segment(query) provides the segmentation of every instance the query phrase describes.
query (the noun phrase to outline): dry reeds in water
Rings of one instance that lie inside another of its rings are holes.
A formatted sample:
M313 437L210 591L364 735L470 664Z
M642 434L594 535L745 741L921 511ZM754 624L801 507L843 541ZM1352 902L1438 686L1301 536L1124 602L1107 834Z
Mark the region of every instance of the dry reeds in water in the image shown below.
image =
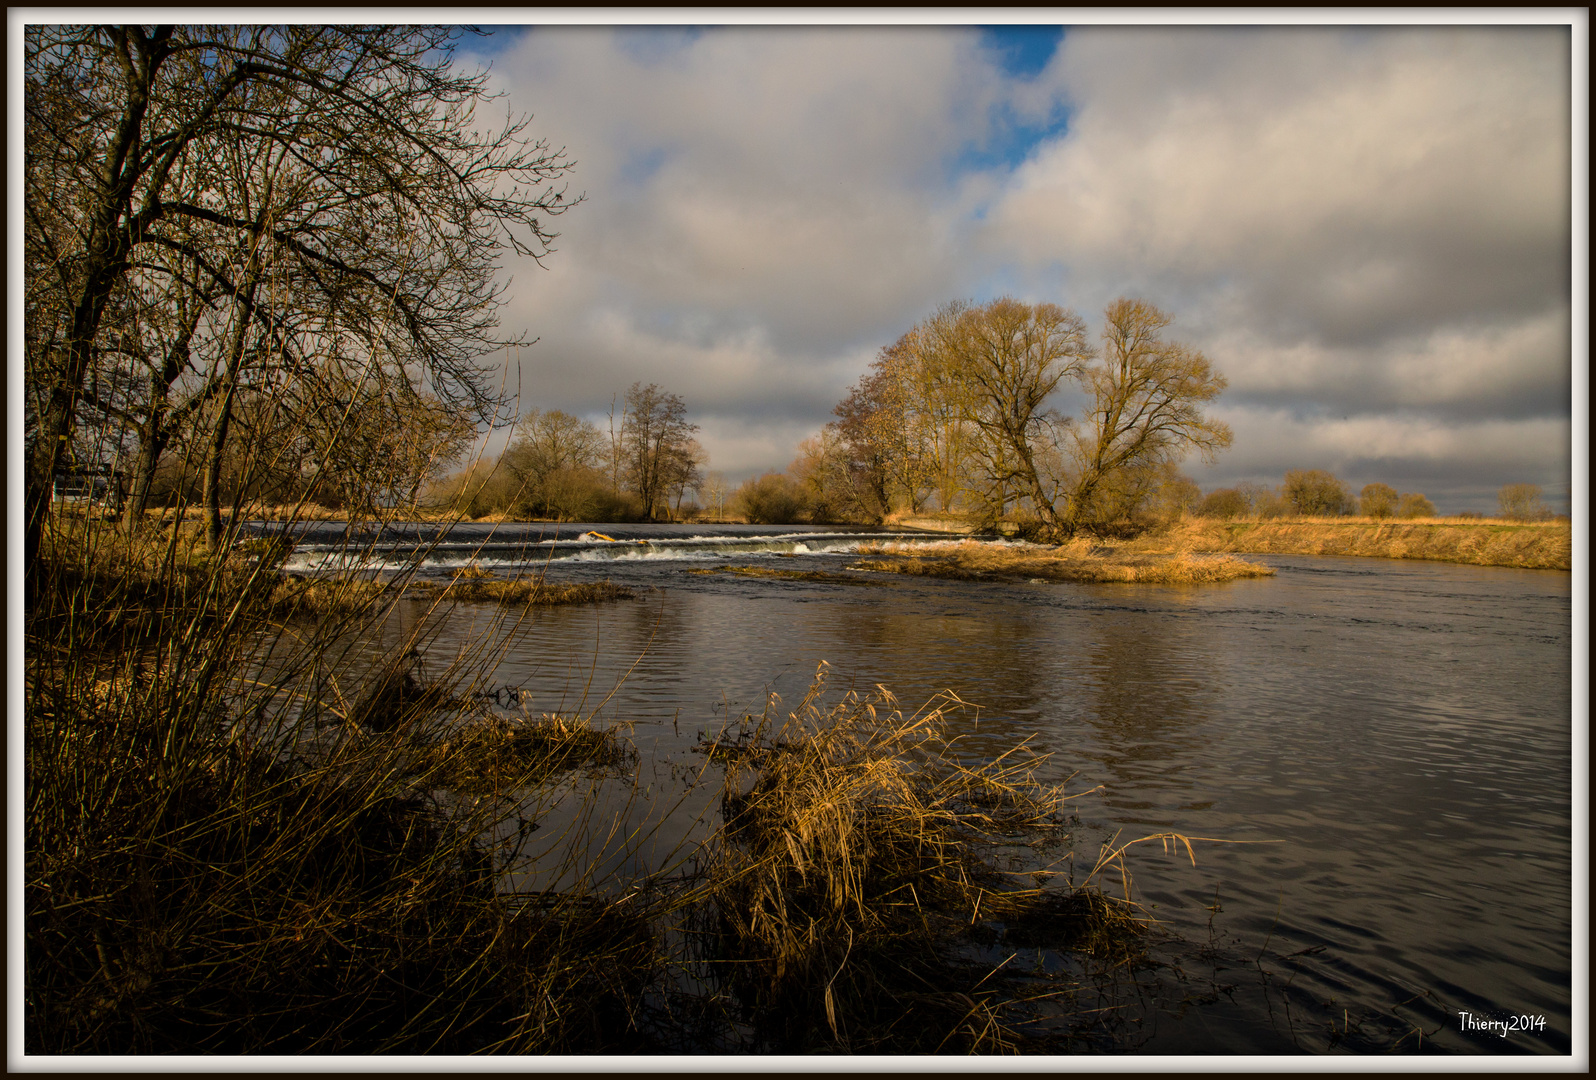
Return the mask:
M496 581L489 572L473 566L455 572L453 581L446 586L448 596L454 600L498 603L509 605L548 606L591 603L633 598L635 594L631 589L608 580L600 582L548 582L541 575Z
M1027 1041L1004 1017L1009 1002L990 968L958 960L953 951L969 934L995 920L1069 916L1102 938L1132 939L1139 925L1112 901L1054 890L996 868L992 853L1017 839L1063 844L1064 793L1034 780L1043 759L1023 744L994 761L965 762L957 740L946 737L946 714L965 705L950 695L907 717L885 690L869 700L851 693L827 707L819 675L799 708L779 724L770 715L703 748L726 762L723 841L712 850L707 874L717 916L713 966L755 1015L756 1044L776 1051L914 1052L1019 1050Z
M512 720L498 715L458 725L422 747L415 767L426 783L466 792L500 792L543 781L558 773L585 767L613 767L635 759L637 753L612 730L596 726L589 718L547 715L534 719Z

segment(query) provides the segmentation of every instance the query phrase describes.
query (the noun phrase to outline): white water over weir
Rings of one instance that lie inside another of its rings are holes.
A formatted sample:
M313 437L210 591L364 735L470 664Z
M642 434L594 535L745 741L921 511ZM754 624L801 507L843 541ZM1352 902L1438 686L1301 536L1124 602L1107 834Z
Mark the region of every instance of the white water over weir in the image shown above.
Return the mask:
M473 523L428 531L428 526L409 525L378 530L332 523L315 523L295 528L296 546L283 569L297 573L340 571L395 571L413 566L421 576L469 567L498 572L518 572L555 564L602 564L633 562L701 562L729 559L771 559L796 556L854 556L865 545L889 541L903 550L929 550L964 541L920 532L807 530L794 532L792 527L661 525L514 524L493 526ZM1023 541L983 538L982 542L1008 547L1027 546Z

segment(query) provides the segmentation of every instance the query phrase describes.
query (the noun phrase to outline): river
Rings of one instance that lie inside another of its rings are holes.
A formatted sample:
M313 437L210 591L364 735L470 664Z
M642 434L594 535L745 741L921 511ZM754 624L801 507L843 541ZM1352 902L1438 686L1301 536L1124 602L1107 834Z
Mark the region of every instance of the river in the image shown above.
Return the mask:
M459 526L424 559L419 576L441 576L467 563L507 573L543 565L550 581L610 579L637 589L638 600L531 611L506 630L485 605L459 604L426 645L440 659L486 634L508 634L492 683L517 690L530 710L584 709L629 727L652 812L681 798L683 780L705 767L696 738L763 706L770 692L795 703L823 660L834 688L887 686L911 709L944 689L981 708L952 722L993 754L1030 735L1051 755L1051 778L1092 794L1078 801L1080 846L1170 831L1224 842L1195 842L1196 864L1153 843L1131 849L1137 898L1167 927L1157 993L1131 995L1123 1047L1158 1054L1347 1052L1568 1054L1572 1047L1574 724L1570 574L1376 559L1246 556L1277 568L1276 577L1197 587L963 582L897 577L856 585L691 572L727 564L841 571L861 536L802 527L588 526ZM342 564L343 526L320 525L303 534L290 567L309 571ZM656 842L666 848L692 834L704 801L687 796Z

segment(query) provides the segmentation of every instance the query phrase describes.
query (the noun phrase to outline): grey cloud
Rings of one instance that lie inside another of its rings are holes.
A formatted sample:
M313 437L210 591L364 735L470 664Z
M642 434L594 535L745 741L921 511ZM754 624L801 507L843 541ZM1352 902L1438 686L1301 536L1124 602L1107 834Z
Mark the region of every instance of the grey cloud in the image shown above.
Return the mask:
M1493 476L1509 463L1527 479L1566 474L1570 391L1569 38L1566 28L1358 29L1126 29L1072 28L1047 70L1029 82L1006 80L967 30L747 28L676 34L584 28L537 30L495 59L495 77L515 108L537 114L531 129L570 150L587 203L557 222L562 235L547 272L518 265L505 325L542 337L519 367L529 401L594 414L634 381L655 382L685 397L719 469L738 474L783 465L879 349L947 299L1008 294L1067 303L1092 321L1115 295L1142 295L1175 314L1174 334L1203 348L1232 381L1222 405L1235 413L1236 444L1204 478L1278 474L1312 451L1331 464L1433 477ZM1016 169L955 170L965 148L992 145L999 114L1035 123L1068 112L1069 126Z

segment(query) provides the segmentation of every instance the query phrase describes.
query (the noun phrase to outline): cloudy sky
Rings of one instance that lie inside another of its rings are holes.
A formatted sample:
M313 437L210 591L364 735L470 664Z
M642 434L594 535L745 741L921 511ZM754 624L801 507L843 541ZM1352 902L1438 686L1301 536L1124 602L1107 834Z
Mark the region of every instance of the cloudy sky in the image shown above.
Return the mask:
M1186 465L1206 490L1244 480L1277 484L1286 468L1328 468L1356 487L1376 480L1429 495L1442 511L1493 510L1499 485L1531 480L1567 510L1574 424L1585 430L1583 374L1576 419L1572 367L1577 324L1584 371L1586 302L1573 306L1572 243L1570 27L1216 27L734 26L730 27L508 26L463 44L461 60L487 62L511 109L534 114L530 131L569 151L583 204L563 217L548 268L514 264L504 328L541 339L520 356L522 405L563 409L599 419L633 381L654 382L684 398L714 467L736 479L789 464L798 441L816 431L879 350L947 300L1012 296L1070 306L1097 327L1104 304L1123 294L1144 298L1174 314L1173 336L1202 348L1231 384L1213 410L1233 426L1236 441L1214 466Z

